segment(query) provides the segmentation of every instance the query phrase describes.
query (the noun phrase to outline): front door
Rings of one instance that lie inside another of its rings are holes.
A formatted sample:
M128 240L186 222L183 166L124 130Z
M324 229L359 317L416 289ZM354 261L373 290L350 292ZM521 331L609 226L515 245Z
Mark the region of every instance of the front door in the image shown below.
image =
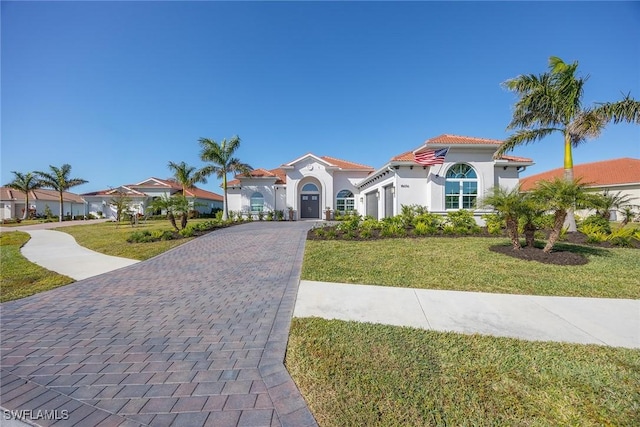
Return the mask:
M315 194L302 194L300 204L300 218L320 218L320 204L319 195Z

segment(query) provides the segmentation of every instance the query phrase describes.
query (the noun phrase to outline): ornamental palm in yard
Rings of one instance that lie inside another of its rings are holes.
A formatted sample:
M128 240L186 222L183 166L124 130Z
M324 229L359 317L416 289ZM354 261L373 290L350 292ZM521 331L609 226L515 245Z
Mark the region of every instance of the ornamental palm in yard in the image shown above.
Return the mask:
M170 161L168 164L169 169L173 172L173 177L182 187L182 195L185 199L187 205L187 209L182 209L181 214L181 225L182 229L186 228L189 209L188 210L189 204L186 198L186 189L193 189L197 183L207 184L207 180L201 169L197 171L195 167L187 165L184 161L177 163Z
M80 178L70 178L69 175L71 171L71 166L68 164L63 164L60 168L50 165L50 172L37 171L36 173L40 178L43 187L51 188L59 192L59 206L60 210L59 221L62 222L64 213L63 206L63 193L73 187L89 182Z
M566 179L557 178L552 181L539 181L532 194L533 199L554 213L554 224L546 245L543 250L548 253L552 250L555 244L559 238L568 213L572 208L587 208L593 206L593 198L588 195L583 184L578 180L567 181Z
M507 88L518 96L512 120L506 129L516 129L515 133L506 139L494 155L498 157L520 145L532 143L542 139L549 135L557 132L563 134L564 148L564 177L567 182L574 180L573 171L572 148L600 135L606 124L611 121L615 123L624 122L640 124L640 103L628 95L618 102L597 103L594 107L582 107L583 86L588 78L576 76L578 61L568 64L558 57L549 57L549 72L538 75L531 74L519 76L502 83ZM576 231L575 219L573 215L573 209L569 207L568 214L569 231Z
M242 162L234 156L239 147L241 141L238 136L234 136L228 142L225 138L219 143L213 140L206 138L200 138L201 152L200 154L202 161L213 163L201 169L202 176L208 176L215 173L217 177L223 180L222 185L224 194L224 202L223 218L225 221L228 217L227 188L227 173L249 173L253 168L247 164Z
M22 192L25 194L25 208L24 213L22 219L27 219L29 211L29 193L34 190L42 187L43 183L39 180L37 176L31 172L24 174L14 171L10 171L14 176L14 180L7 184L8 188L9 187Z
M524 207L526 195L520 192L520 188L516 187L510 190L497 186L499 187L493 187L489 190L489 194L481 200L481 205L493 207L505 220L507 233L511 240L513 249L517 250L521 249L519 238L518 226L519 218L524 212Z

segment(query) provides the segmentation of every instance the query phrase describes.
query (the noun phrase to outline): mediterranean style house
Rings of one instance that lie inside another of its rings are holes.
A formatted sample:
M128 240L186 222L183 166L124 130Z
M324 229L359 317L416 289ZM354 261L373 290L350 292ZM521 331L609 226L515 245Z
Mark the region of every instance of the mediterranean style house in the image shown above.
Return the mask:
M353 211L379 219L396 215L400 212L402 205L425 205L430 212L445 214L449 211L463 209L472 210L478 222L482 223L480 216L488 211L477 208L477 200L492 186L512 188L518 185L520 172L533 163L531 159L513 156L494 157L495 152L503 141L445 134L428 140L415 149L395 156L379 169L331 157L306 154L275 169L257 169L248 174L241 174L228 183L228 198L229 210L253 214L261 211L292 210L297 219L326 219L326 212L346 212ZM431 162L421 159L435 154L436 158Z
M574 178L579 179L591 191L603 192L607 191L611 194L619 193L631 199L633 205L640 205L640 159L629 158L614 159L582 164L574 165ZM559 168L522 178L520 182L522 190L527 191L533 189L538 181L562 178L564 173L564 168ZM616 220L618 216L618 211L613 211L611 219ZM580 215L588 215L589 211L581 211Z
M148 213L147 209L154 199L183 193L182 186L175 181L151 177L136 184L124 185L111 189L82 194L81 196L87 203L87 214L97 215L100 211L105 218L116 218L116 209L112 201L116 197L125 196L130 200L129 205L130 210L141 215ZM223 209L223 196L194 187L190 189L185 189L184 195L188 198L194 210L207 214L217 209Z
M0 220L9 219L22 218L26 207L26 198L24 192L7 187L0 187ZM39 214L43 214L49 209L52 215L59 216L60 212L59 194L56 190L40 189L29 191L29 208L32 215ZM63 192L63 214L67 216L85 216L85 202L79 195L67 192Z

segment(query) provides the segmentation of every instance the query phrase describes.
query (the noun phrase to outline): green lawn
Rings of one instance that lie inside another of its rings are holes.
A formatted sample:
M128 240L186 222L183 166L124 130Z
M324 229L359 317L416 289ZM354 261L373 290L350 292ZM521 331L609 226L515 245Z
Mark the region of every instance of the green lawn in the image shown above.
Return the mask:
M625 426L640 425L640 351L602 346L523 341L514 339L438 332L371 324L317 319L293 319L285 364L321 426L498 426L553 426L557 425L588 426Z
M79 225L59 228L55 230L67 233L72 235L80 245L104 254L139 260L146 260L189 241L194 238L183 238L179 239L146 243L128 243L126 239L135 231L171 230L172 228L168 220L155 220L143 222L132 228L129 223L118 223L108 222L91 225ZM207 219L191 219L188 224L194 224L207 221Z
M2 273L0 279L0 302L8 301L22 298L74 282L74 279L48 270L30 262L20 254L20 249L31 237L25 232L0 232L0 264Z
M361 241L307 241L302 278L308 280L417 288L520 294L620 298L640 299L640 250L619 248L612 249L592 248L578 245L558 244L559 248L585 253L590 262L580 266L561 266L521 260L489 251L490 246L501 243L508 245L507 239L474 237L444 238L416 238Z

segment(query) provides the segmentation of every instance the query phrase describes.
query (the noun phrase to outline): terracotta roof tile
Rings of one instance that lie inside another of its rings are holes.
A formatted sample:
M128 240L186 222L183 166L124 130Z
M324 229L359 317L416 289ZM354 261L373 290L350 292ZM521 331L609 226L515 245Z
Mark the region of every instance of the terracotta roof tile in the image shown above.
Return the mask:
M411 150L398 155L391 158L391 161L413 161L414 159L414 150Z
M516 162L533 162L533 159L524 157L505 155L503 155L499 157L499 159Z
M640 183L640 159L628 158L619 158L610 160L574 165L574 178L580 178L582 182L589 186L600 186L615 185L633 183ZM558 168L520 179L521 188L525 191L531 190L539 180L551 180L562 177L564 173L564 168Z
M38 200L59 202L59 194L56 190L42 189L31 190L29 194L30 202ZM13 189L9 187L0 187L0 199L4 201L14 200L20 202L25 202L25 194L18 190ZM84 201L81 196L74 193L67 192L63 192L63 199L65 202L84 203Z
M335 166L336 166L342 169L360 169L373 171L374 169L373 167L352 162L343 160L328 156L321 156L320 158Z
M251 171L249 174L252 177L273 177L277 178L274 184L285 184L286 180L286 175L284 170L280 168L270 170L266 170L262 168L258 168ZM228 186L237 186L241 183L239 178L243 178L249 176L246 174L236 175L236 178L232 180L227 183Z
M464 136L449 134L443 134L429 139L428 139L425 144L463 145L494 145L499 146L504 142L499 140L474 137Z

